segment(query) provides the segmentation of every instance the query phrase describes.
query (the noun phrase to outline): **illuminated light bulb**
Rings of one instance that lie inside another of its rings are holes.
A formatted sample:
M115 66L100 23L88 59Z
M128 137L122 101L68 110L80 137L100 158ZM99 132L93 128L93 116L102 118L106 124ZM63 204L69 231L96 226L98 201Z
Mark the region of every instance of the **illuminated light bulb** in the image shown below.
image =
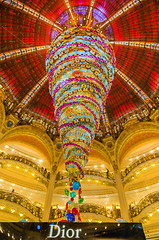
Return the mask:
M29 170L25 169L26 172Z
M43 162L44 161L40 159L39 162Z
M139 172L135 173L137 174L141 173Z
M34 175L36 174L32 173L31 172L32 176L36 176Z
M19 169L19 166L16 166L17 169Z
M97 168L97 165L94 165L94 168Z
M16 149L12 149L13 153L15 150Z
M95 181L98 183L98 180Z
M90 179L87 180L90 182Z
M149 216L152 216L154 214L150 213Z
M104 167L104 164L102 164L101 167Z
M23 214L22 213L19 214L22 218Z
M12 165L9 164L6 166L10 167Z
M150 165L153 167L156 165L154 164Z
M146 170L146 168L143 168L143 170Z
M15 209L11 209L11 212L14 213L15 211Z
M8 145L5 145L5 148L9 148Z

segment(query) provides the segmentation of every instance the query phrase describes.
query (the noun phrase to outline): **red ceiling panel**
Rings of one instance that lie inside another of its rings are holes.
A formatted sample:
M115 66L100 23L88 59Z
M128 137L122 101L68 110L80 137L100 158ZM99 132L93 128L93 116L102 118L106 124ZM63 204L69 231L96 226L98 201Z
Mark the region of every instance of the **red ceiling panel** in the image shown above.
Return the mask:
M146 49L148 48L129 47L129 48L125 46L115 46L114 49L116 54L117 62L117 68L118 68L123 72L135 83L150 97L152 96L157 89L157 87L159 83L159 77L158 79L159 71L159 63L158 52L154 50Z
M144 0L143 3L140 3L117 18L113 21L112 20L112 25L115 37L115 41L135 41L154 42L158 42L159 36L159 27L158 22L159 10L157 5L157 1L146 0L146 5Z
M30 102L29 107L30 110L35 112L36 113L41 114L42 116L47 118L51 120L54 120L54 108L52 103L52 99L48 89L49 89L48 82L40 89L40 90L37 94L35 98Z
M20 102L25 96L35 85L41 79L46 75L44 58L46 55L46 50L42 50L41 52L27 54L27 55L16 58L15 58L11 60L4 61L1 67L0 71L2 76L6 81L6 82L9 86L19 101Z

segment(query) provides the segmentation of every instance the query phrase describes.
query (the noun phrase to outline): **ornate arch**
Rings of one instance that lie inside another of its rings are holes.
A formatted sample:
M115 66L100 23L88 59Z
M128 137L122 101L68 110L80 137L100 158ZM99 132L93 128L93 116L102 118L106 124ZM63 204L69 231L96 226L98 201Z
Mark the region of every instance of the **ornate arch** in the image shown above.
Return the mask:
M151 122L139 122L141 123L136 123L131 125L124 130L121 134L117 140L115 144L115 158L118 163L121 163L122 159L126 156L126 154L139 144L148 141L156 139L159 139L159 128L155 123Z
M48 135L41 129L37 127L33 126L23 125L24 126L19 126L15 127L4 135L1 140L1 143L7 142L9 141L20 142L28 144L30 147L34 147L35 148L46 158L50 166L54 161L54 146L52 141Z

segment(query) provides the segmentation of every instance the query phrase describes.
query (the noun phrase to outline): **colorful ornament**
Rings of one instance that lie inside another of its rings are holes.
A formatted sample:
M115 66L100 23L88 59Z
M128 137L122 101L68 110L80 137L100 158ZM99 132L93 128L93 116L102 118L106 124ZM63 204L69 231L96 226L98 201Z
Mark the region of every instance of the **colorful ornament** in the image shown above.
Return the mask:
M73 208L72 211L72 212L75 216L76 214L77 216L78 210L77 208Z
M70 222L74 222L75 221L75 217L74 214L70 213L69 213L65 216L67 216L67 220Z
M71 192L70 195L71 198L75 198L76 197L76 193L75 192Z
M79 204L83 203L84 199L85 198L80 198L78 202L79 202Z
M69 190L65 189L65 193L68 197L69 195Z
M75 182L74 181L72 185L73 189L74 190L78 190L80 186L80 183L76 181Z

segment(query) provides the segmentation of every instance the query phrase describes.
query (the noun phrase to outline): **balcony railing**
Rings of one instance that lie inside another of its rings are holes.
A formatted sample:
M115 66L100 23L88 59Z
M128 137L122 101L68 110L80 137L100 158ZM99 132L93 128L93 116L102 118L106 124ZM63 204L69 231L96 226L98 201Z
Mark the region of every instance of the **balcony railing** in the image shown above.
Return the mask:
M13 193L8 191L0 190L0 199L15 203L25 208L26 209L32 214L40 219L42 218L42 209L39 207L33 205L29 200L22 196L16 193Z

